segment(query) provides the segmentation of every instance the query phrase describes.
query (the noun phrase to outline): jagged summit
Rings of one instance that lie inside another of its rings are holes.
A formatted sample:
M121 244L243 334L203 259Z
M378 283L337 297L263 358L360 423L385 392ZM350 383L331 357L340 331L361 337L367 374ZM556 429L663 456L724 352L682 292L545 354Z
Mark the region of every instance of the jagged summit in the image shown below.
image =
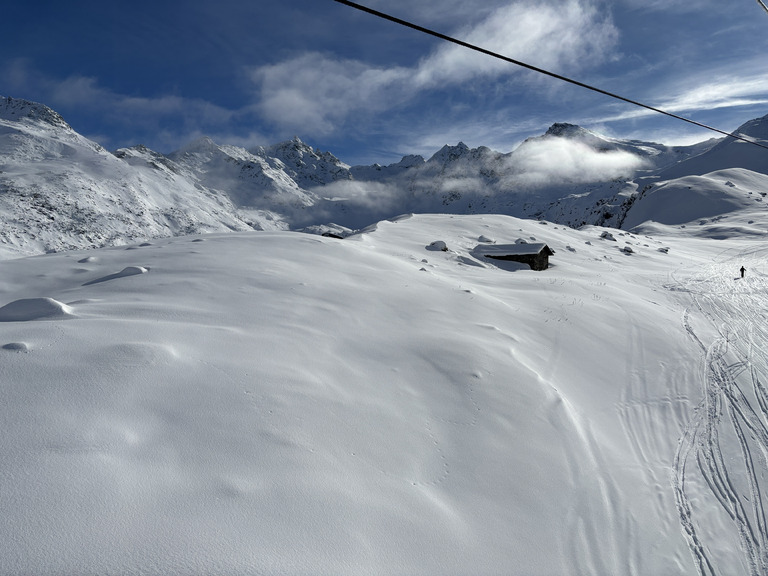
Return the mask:
M453 161L465 155L470 149L465 143L460 141L457 145L453 146L447 145L444 146L429 159L428 162L433 163L443 163Z
M27 100L0 96L0 120L19 121L26 119L36 121L44 122L52 126L72 130L71 126L56 112L47 106Z
M572 137L595 136L595 134L577 125L566 123L555 123L549 128L545 134L547 136Z
M287 166L294 168L299 168L319 162L342 167L349 167L330 152L323 152L312 147L301 140L298 136L294 136L292 139L269 146L260 146L250 151L254 154L263 157L279 158Z
M340 180L347 180L351 178L349 165L345 164L330 152L322 152L303 142L297 135L290 140L270 146L260 146L249 151L255 156L262 158L269 163L272 167L285 172L301 187L313 187L323 185Z
M401 168L407 168L416 167L424 164L425 160L421 155L406 155L397 163L393 166L397 166Z
M566 123L554 123L541 138L564 138L579 141L596 149L603 150L616 149L618 145L609 139L577 125Z

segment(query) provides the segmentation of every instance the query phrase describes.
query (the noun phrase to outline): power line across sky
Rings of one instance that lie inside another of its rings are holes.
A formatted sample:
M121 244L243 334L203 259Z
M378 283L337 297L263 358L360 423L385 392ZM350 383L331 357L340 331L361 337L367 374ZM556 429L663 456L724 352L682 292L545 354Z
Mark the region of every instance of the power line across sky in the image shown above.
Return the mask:
M129 5L105 2L48 2L44 11L35 2L8 2L0 19L0 95L44 103L60 113L75 130L111 150L141 144L159 152L172 152L202 136L247 148L274 144L297 136L312 146L330 151L349 164L391 163L409 154L430 155L449 143L511 151L529 137L541 135L554 123L576 124L610 137L685 146L711 138L712 132L698 124L722 128L729 134L747 121L768 115L768 25L763 11L767 1L684 0L482 0L354 0L396 14L401 20L444 33L445 40L371 16L342 3L312 0L216 0L187 0L182 11L171 0L134 0ZM450 38L508 57L508 61L454 42ZM653 108L697 121L694 125L657 112ZM605 93L625 96L625 102Z
M348 0L333 0L339 3L394 23L483 54L527 69L630 104L639 107L686 122L705 129L763 148L768 149L768 145L764 145L751 138L719 129L691 119L672 113L588 84L512 58L456 38L391 15ZM768 7L760 0L756 1L768 11Z

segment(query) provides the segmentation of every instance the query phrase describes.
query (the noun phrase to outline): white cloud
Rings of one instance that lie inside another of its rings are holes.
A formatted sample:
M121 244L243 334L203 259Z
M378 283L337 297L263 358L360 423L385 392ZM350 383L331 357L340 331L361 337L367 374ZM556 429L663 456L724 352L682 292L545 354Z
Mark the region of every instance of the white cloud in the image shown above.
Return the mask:
M171 95L162 95L155 97L145 97L129 96L115 92L100 85L97 79L79 75L72 75L62 79L49 77L40 73L24 60L15 60L2 69L4 76L9 79L9 88L15 93L34 92L43 96L45 104L54 107L72 107L96 109L102 114L114 121L133 124L138 122L156 125L157 119L162 116L175 115L197 119L202 123L217 123L226 122L231 119L233 112L200 99L192 99Z
M544 138L526 141L512 155L509 160L516 173L515 180L524 184L535 185L572 182L570 183L589 182L617 178L631 175L644 164L642 158L628 152L619 150L611 151L598 151L581 142L560 138Z
M352 112L361 109L381 110L394 104L408 92L407 85L408 71L400 68L380 69L355 60L335 60L318 53L309 53L288 61L261 67L253 71L252 77L261 88L261 99L257 106L261 114L273 123L288 127L308 129L316 133L330 133L339 121Z
M759 76L711 78L695 87L681 92L671 97L659 106L665 110L674 112L690 110L709 110L721 108L768 103L768 78L764 74Z
M99 117L100 123L118 131L128 129L135 134L143 133L150 141L112 143L103 135L88 134L77 125L72 126L77 130L107 146L114 144L121 146L142 143L166 149L172 149L203 134L215 136L219 135L228 142L264 143L264 138L254 133L245 138L234 129L242 117L253 113L248 110L235 111L213 104L207 100L165 94L154 97L132 96L118 93L103 86L95 78L78 75L73 75L63 79L50 77L39 72L24 59L11 61L0 70L7 82L8 95L24 98L28 94L35 94L34 99L54 108L69 120L67 112L87 110ZM173 126L172 130L159 127L165 125Z
M605 61L618 38L618 32L610 21L602 17L593 5L575 0L569 0L556 5L513 3L499 9L478 25L455 35L460 39L516 60L553 71L566 69L582 69L587 61L591 65ZM419 65L414 79L422 86L427 87L446 82L463 82L476 77L510 73L517 68L509 63L453 44L445 44Z
M667 95L658 101L646 100L645 103L660 110L685 117L691 117L693 112L698 112L764 105L768 104L768 76L748 74L742 75L730 75L713 70L708 77L689 76L677 81L676 86L666 89ZM623 104L618 112L606 112L601 115L583 119L578 123L586 125L608 124L660 115L660 113L647 109ZM617 110L614 106L610 110Z
M700 0L696 2L691 2L691 0L621 0L622 3L633 9L647 11L659 11L684 13L693 12L700 12L704 10L723 7L723 3L718 0Z
M372 181L363 182L342 180L324 186L315 190L324 197L336 201L344 201L357 206L385 208L395 208L401 200L402 191L397 185Z
M304 128L320 134L329 134L357 112L380 112L401 105L423 91L466 83L470 81L514 74L520 69L511 64L450 44L441 44L434 52L412 67L394 66L389 68L375 67L358 60L334 58L317 53L304 54L291 60L253 69L251 75L259 91L257 109L274 124L293 129ZM546 68L573 70L595 65L607 59L619 36L611 21L596 9L592 0L560 0L552 3L532 5L526 2L514 2L496 10L477 24L456 33L457 37L518 60Z

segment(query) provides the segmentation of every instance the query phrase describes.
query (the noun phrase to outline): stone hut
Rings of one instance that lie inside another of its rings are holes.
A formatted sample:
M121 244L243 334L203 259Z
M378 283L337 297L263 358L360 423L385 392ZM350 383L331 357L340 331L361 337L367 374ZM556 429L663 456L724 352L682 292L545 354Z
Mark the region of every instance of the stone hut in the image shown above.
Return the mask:
M474 252L487 258L524 263L530 266L531 270L540 271L548 269L548 257L554 255L554 251L549 248L545 243L520 243L518 244L504 244L478 245Z

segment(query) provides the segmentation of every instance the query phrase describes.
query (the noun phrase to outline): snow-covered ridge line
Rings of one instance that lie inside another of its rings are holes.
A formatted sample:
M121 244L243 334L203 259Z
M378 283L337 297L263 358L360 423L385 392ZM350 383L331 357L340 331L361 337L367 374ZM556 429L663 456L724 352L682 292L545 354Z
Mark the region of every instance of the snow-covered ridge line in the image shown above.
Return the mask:
M110 153L75 132L57 113L44 105L11 98L0 98L0 257L121 244L161 237L197 233L248 230L332 230L343 235L400 213L503 214L551 221L573 227L589 224L621 227L626 220L641 224L632 212L663 222L635 206L666 180L740 167L761 175L768 173L767 159L729 140L707 142L689 147L670 147L657 143L611 139L570 124L554 124L544 135L528 139L512 152L502 154L487 147L445 146L427 159L411 155L389 166L349 166L329 152L322 152L298 139L250 150L216 142L206 136L166 156L140 145ZM760 139L768 132L768 116L746 123L739 131ZM714 194L748 193L719 186Z
M0 96L0 120L11 120L16 121L25 119L44 122L56 127L72 130L71 126L56 112L47 106L21 99Z

